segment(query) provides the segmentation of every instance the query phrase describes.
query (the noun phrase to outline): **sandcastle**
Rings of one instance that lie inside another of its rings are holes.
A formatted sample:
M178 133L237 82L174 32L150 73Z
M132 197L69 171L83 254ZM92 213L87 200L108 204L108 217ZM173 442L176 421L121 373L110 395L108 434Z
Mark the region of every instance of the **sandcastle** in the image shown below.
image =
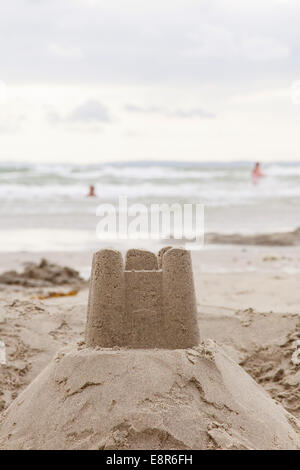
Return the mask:
M132 249L127 252L125 266L120 252L115 250L103 249L94 254L91 275L86 332L86 344L90 347L112 348L116 346L135 349L140 348L182 349L191 348L199 344L199 337L195 294L191 258L190 254L186 249L165 247L157 255L146 250Z
M92 268L85 344L81 342L58 353L50 363L16 399L2 415L0 421L0 450L27 449L73 449L136 450L140 449L167 450L214 449L300 449L298 430L300 423L280 405L274 402L227 353L210 338L199 344L194 287L190 253L183 249L165 248L157 255L143 250L128 250L124 267L121 253L113 250L101 250L94 255Z

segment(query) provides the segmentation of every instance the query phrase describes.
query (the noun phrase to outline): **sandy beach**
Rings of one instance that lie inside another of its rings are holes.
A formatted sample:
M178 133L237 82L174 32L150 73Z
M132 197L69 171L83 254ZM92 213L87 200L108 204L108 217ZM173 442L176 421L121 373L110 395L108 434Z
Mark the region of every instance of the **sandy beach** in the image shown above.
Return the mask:
M193 253L193 264L197 301L198 324L202 341L212 339L264 389L266 393L285 408L294 418L300 418L300 380L296 341L300 339L300 296L298 287L300 280L300 250L296 247L230 247L211 247L203 251ZM88 283L84 279L82 282L56 286L25 287L20 285L0 285L0 340L6 344L7 364L1 367L0 382L0 401L2 414L19 395L40 373L61 349L75 347L83 342L88 300ZM1 270L22 269L22 264L28 262L39 262L41 258L77 269L87 277L91 260L92 252L53 253L1 253ZM75 291L76 295L47 298L51 293L60 294Z
M0 140L0 450L110 450L98 453L99 465L117 463L141 468L149 464L181 464L179 453L186 464L202 465L200 450L300 450L300 176L299 137L300 87L299 22L300 2L279 0L237 1L110 1L90 0L62 1L12 0L1 4ZM150 450L169 459L147 460L126 451Z

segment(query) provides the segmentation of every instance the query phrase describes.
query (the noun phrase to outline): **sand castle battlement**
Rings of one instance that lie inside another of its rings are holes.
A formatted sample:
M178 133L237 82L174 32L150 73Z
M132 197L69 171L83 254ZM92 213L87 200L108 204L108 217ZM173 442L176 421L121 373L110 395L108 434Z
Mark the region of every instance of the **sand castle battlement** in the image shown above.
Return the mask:
M199 337L195 294L191 258L190 254L186 249L166 247L159 252L158 256L146 250L132 249L127 252L124 266L122 255L119 251L108 249L101 250L94 254L91 274L86 333L86 344L90 347L101 347L106 348L116 346L130 348L147 348L183 349L193 347L199 343Z

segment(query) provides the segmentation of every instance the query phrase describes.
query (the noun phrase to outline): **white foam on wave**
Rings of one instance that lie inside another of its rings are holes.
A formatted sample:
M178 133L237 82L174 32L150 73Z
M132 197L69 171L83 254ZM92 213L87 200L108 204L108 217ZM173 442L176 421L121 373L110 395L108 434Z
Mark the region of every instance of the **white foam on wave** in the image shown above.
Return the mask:
M250 175L251 167L239 164L202 166L187 164L161 166L157 164L146 165L83 165L57 164L53 165L29 164L8 164L0 164L0 214L7 213L14 204L16 213L21 210L30 213L39 213L40 211L64 213L91 212L96 204L103 202L111 202L116 203L119 196L127 196L131 202L151 202L155 200L160 203L172 201L181 202L196 202L214 206L267 203L280 200L289 204L293 200L300 200L300 165L291 165L271 164L264 167L266 176L257 187L252 185ZM90 184L95 185L99 199L95 201L85 197Z

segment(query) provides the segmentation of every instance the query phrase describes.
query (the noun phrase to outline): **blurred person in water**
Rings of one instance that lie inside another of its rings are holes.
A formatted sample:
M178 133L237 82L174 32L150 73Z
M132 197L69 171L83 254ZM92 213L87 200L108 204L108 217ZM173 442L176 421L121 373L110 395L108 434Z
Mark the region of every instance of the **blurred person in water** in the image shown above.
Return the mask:
M87 197L96 197L95 190L95 188L92 184L89 188L89 194L88 192Z
M252 171L252 181L254 185L257 185L259 182L261 178L265 176L263 172L261 170L261 166L259 162L257 162L254 167Z

